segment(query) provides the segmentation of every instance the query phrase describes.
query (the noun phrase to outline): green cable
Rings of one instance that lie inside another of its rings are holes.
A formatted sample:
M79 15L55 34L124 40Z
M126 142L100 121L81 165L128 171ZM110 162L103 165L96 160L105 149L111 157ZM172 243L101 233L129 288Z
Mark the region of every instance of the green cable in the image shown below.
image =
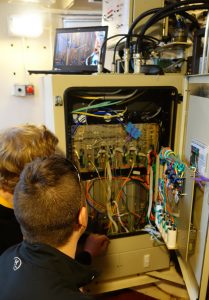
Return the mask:
M90 109L94 108L98 108L102 107L109 106L122 103L121 99L120 101L116 101L112 102L110 101L106 101L100 104L97 104L81 108L74 110L71 112L74 113L84 111L88 111Z

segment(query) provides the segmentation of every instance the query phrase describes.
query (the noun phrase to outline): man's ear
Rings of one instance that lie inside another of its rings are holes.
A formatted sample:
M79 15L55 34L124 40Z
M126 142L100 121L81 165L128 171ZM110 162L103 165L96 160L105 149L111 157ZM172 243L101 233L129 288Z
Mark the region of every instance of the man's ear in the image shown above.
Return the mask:
M82 206L79 212L78 218L78 222L81 227L86 228L88 223L88 215L87 208L86 206Z

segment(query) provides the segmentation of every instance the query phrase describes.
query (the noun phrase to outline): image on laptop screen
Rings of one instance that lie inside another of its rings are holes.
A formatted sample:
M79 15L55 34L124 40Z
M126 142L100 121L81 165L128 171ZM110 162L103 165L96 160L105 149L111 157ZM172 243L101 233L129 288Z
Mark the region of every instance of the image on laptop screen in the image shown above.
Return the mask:
M66 28L60 28L56 29L55 46L53 66L53 70L59 70L81 72L97 72L97 67L99 59L100 51L102 45L107 36L108 26L94 26L92 27ZM105 53L105 46L102 57L102 62L104 65Z

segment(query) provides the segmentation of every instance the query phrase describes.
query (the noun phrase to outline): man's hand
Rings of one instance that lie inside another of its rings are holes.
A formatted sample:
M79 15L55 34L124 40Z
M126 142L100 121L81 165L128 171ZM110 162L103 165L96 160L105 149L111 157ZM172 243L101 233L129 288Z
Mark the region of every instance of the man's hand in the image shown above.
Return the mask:
M107 251L108 246L110 242L107 236L105 235L95 234L91 234L87 237L84 247L84 249L82 250L86 251L91 254L92 257L94 257L102 255Z

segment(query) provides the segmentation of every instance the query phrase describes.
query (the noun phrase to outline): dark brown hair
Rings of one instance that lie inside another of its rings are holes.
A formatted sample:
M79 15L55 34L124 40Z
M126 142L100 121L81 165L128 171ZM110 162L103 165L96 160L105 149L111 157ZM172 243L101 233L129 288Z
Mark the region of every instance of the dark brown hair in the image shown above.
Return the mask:
M20 224L23 235L28 242L35 243L37 242L49 244L55 247L63 245L67 240L76 226L78 226L78 217L79 211L84 202L84 196L78 173L76 169L70 161L60 155L52 155L51 157L43 159L37 159L27 165L20 176L20 180L15 188L14 197L14 211L17 219Z

